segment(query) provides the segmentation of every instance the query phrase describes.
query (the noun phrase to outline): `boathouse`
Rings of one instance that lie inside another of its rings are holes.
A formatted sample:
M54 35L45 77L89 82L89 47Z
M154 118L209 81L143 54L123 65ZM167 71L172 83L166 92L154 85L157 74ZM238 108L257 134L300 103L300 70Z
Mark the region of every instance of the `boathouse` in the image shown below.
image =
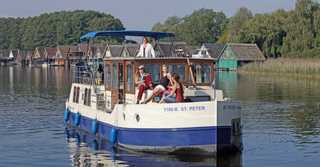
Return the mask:
M225 70L236 70L238 67L248 63L255 62L262 62L266 60L266 59L261 51L256 44L252 44L234 43L230 43L226 44L221 53L219 57L218 64L218 69Z
M31 65L31 63L33 52L28 50L19 50L19 55L16 60L16 61L18 65L26 66L27 65Z
M44 53L45 55L44 57L46 58L49 65L57 65L59 61L58 61L56 56L57 52L57 48L50 48L48 47L44 49Z
M123 45L107 45L107 48L105 53L105 57L119 57L117 56L121 55L123 49Z
M10 52L11 51L7 50L3 49L5 50L0 50L0 65L2 66L7 65L9 61L9 56Z
M61 50L62 51L66 58L66 60L65 65L66 63L67 67L70 67L72 65L77 63L85 59L85 55L84 52L81 51L80 46L64 46Z
M203 44L202 44L201 48L197 50L196 54L193 54L192 57L199 58L215 58L213 59L218 60L225 46L225 44L219 44L209 43L205 43Z
M43 65L41 64L47 63L47 59L46 57L44 48L41 48L37 47L34 52L33 56L32 57L32 65Z
M97 45L90 46L90 48L88 50L88 55L89 59L92 59L93 57L98 58L103 58L105 54L106 46L101 44L95 44Z
M191 50L189 46L184 42L159 42L155 47L156 57L190 57L191 55Z
M139 51L139 46L140 48L139 44L125 44L122 50L120 55L122 56L120 57L136 57L136 55L137 55Z

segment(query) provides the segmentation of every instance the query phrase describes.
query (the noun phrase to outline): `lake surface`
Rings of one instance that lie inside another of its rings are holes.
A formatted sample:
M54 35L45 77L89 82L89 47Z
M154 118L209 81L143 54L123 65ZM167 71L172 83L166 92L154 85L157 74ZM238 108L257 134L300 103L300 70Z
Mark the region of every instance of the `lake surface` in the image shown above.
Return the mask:
M136 153L112 148L107 142L98 140L83 132L64 128L63 121L64 102L68 95L70 86L70 76L68 71L61 68L36 68L0 67L0 166L12 167L39 166L148 166L240 166L248 167L265 166L320 166L320 80L313 80L273 76L245 75L234 73L218 73L216 86L224 90L225 95L241 102L242 106L243 138L244 149L243 153L215 158L209 157L183 157Z

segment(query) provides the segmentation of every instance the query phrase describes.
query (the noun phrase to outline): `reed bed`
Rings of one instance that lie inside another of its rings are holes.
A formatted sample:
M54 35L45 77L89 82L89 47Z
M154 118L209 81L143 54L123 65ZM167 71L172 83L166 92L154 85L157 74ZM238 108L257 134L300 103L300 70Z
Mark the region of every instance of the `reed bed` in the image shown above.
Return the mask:
M319 77L320 75L320 59L302 59L294 58L296 59L283 58L280 58L276 59L269 59L262 63L252 63L242 66L239 70L240 72L244 72L265 73L271 73L283 75L283 74L294 75L300 75L315 76Z

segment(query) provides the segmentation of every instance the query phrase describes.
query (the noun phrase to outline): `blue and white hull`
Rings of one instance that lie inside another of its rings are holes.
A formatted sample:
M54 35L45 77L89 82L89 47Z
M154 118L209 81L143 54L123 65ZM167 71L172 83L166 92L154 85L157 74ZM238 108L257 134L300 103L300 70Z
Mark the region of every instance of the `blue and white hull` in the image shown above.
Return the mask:
M152 104L117 104L112 112L108 112L95 109L95 105L88 106L70 102L66 103L65 121L71 125L97 135L108 140L113 144L127 148L141 151L162 152L167 153L187 151L189 153L205 153L215 153L218 147L225 148L236 148L241 149L241 136L240 113L240 108L238 103L227 101L216 101L186 103L164 104L150 103Z

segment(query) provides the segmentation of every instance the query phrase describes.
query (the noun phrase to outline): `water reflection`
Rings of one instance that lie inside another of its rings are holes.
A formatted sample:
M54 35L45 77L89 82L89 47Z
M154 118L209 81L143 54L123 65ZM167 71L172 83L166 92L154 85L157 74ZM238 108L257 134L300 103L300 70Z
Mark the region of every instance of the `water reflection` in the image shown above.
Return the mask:
M71 82L70 71L63 68L0 67L0 150L5 150L0 153L0 166L137 166L254 166L303 166L303 165L319 167L320 143L320 80L287 77L239 74L233 72L219 73L216 80L216 85L224 91L225 95L241 102L242 106L243 139L244 149L242 155L220 156L216 159L205 157L169 156L137 153L124 150L114 150L107 142L98 140L89 135L78 134L72 131L64 133L63 118L64 103L68 95ZM67 144L65 139L67 133Z
M13 94L17 93L26 92L33 92L38 94L49 93L54 93L58 95L67 95L68 93L71 82L70 71L67 69L56 67L51 67L47 68L37 67L33 68L27 67L0 67L0 89L5 93Z
M239 100L242 104L242 120L244 127L244 134L243 138L244 144L243 161L245 166L298 166L303 164L296 161L307 162L309 166L317 166L320 161L316 159L320 154L320 105L320 81L311 79L277 76L239 74L234 72L223 72L218 74L218 87L224 90L226 96ZM262 161L264 165L261 165Z
M70 128L67 128L66 131L67 141L73 166L81 167L84 166L154 166L152 167L172 166L220 166L233 167L240 166L241 160L241 155L238 153L227 156L219 156L216 158L212 156L208 157L201 156L197 157L193 156L162 155L137 152L112 147L108 142L104 140L98 139L96 137L81 131Z

